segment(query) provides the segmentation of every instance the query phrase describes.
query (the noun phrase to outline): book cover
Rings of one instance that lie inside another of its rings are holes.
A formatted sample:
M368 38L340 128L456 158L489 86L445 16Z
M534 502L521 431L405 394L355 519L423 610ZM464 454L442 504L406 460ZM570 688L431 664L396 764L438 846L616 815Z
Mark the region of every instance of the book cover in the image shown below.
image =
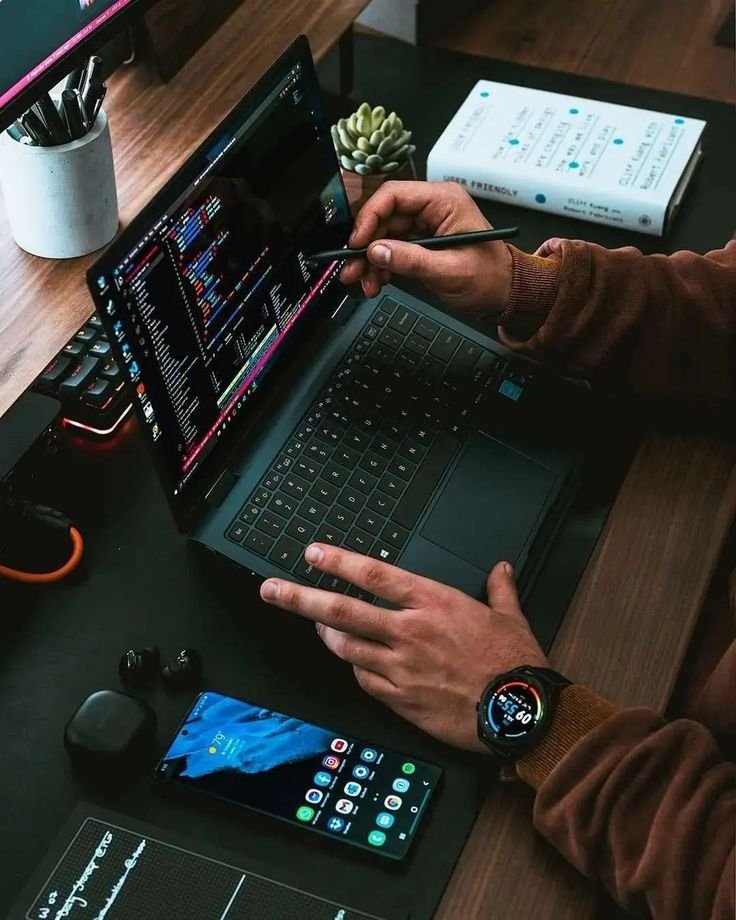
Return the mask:
M663 234L700 154L700 140L706 122L690 118L483 80L476 84L430 152L427 164L428 180L454 180L466 187L470 194L655 235Z

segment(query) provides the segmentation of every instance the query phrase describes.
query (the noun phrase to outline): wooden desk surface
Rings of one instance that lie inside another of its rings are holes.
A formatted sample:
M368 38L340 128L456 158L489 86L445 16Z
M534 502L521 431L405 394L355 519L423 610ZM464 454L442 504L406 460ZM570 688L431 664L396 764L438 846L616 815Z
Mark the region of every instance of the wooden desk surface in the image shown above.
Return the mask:
M247 0L169 83L163 85L144 67L134 66L121 70L111 79L105 108L110 118L122 226L126 224L176 170L185 158L232 108L285 47L301 32L308 34L315 59L320 59L366 6L369 0ZM26 254L12 240L4 209L0 210L0 417L9 408L93 311L83 274L95 256L65 261L46 260Z

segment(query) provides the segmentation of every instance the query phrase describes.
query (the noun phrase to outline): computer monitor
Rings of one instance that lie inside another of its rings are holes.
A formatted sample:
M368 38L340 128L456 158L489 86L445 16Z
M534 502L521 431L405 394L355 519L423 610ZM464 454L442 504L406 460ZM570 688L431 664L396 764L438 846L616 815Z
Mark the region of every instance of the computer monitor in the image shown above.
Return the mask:
M135 409L177 518L181 523L201 496L211 468L234 446L279 375L274 373L317 321L329 317L346 295L338 280L339 263L312 266L306 256L311 252L345 246L352 221L307 41L300 37L191 157L87 273L97 308L111 336L114 353L130 380Z
M101 45L116 30L122 27L132 12L139 12L153 0L43 0L0 0L0 129L4 128L33 104L41 93L51 87Z

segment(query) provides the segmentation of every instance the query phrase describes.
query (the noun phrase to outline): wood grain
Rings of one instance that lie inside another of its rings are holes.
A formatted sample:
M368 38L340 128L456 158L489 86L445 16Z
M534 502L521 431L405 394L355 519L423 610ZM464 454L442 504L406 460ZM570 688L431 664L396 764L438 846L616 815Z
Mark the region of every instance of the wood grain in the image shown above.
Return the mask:
M688 645L707 590L736 512L736 447L716 440L675 437L653 437L643 443L625 480L595 552L551 650L550 658L555 667L623 706L646 705L664 711ZM550 920L600 920L599 891L567 865L532 829L532 795L526 788L497 786L484 804L437 913L438 920L515 920L535 915Z
M106 107L110 120L122 225L127 224L180 165L187 156L242 97L262 73L301 31L308 35L315 58L320 59L367 4L368 0L314 0L307 5L300 0L247 0L169 83L163 85L145 68L136 66L120 71L111 79ZM0 214L0 417L91 314L92 305L84 283L84 273L94 256L59 262L27 255L13 243L4 210Z
M566 0L517 0L513 3L488 0L479 11L434 38L430 45L536 66L730 102L734 100L734 50L714 45L714 34L730 3L721 0L678 0L674 6L670 0Z

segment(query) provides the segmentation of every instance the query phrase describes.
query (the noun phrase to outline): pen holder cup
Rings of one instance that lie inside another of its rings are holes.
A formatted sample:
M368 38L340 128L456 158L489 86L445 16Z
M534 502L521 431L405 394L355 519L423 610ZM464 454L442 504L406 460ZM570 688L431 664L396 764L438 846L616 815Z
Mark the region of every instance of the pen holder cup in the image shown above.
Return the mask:
M7 216L14 239L21 248L34 255L57 259L73 258L87 254L104 246L112 240L118 229L118 208L112 148L107 117L101 109L92 128L84 137L63 145L46 147L20 143L4 132L0 136L0 178Z

